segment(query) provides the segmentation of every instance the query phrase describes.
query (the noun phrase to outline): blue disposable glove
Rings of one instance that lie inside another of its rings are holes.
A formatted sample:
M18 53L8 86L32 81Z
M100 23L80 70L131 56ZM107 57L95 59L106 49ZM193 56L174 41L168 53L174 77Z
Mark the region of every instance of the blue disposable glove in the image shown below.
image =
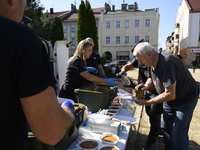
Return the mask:
M74 106L71 101L66 101L61 104L62 107L65 106L69 107L70 110L72 114L73 114L75 110L74 107Z
M96 73L95 74L99 71L95 68L93 67L86 67L87 71L92 73Z
M106 75L101 76L105 79L107 79Z
M118 79L114 78L109 78L111 79L107 79L106 84L113 86L119 86L119 84L114 81Z

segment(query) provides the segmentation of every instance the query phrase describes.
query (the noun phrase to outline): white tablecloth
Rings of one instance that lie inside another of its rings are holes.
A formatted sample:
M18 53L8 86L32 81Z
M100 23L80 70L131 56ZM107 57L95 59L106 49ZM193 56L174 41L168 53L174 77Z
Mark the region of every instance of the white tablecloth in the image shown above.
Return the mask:
M124 150L128 139L129 134L131 127L130 125L124 125L123 129L120 132L118 136L119 136L119 140L116 145L120 150ZM135 116L134 118L133 116L135 111L133 111L133 113L128 112L125 108L122 107L120 111L117 116L119 119L124 120L129 120L131 124L134 124L136 120ZM84 133L84 132L88 134L89 135L91 135L92 139L95 139L100 141L100 138L101 134L91 132L91 128L89 124L88 126L81 126L79 129L80 132ZM67 149L68 150L78 150L76 146L77 142L78 143L76 139Z

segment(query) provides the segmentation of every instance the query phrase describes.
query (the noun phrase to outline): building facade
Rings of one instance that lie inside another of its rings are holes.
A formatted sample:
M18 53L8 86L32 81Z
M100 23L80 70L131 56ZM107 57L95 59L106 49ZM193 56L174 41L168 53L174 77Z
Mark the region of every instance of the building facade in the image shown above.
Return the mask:
M111 11L111 7L105 2L105 7L93 8L93 10L97 25L98 37L99 53L101 57L105 52L107 55L107 59L113 61L119 59L123 59L128 60L133 58L131 51L133 47L139 40L144 39L150 43L157 51L158 47L158 42L159 20L160 17L158 8L154 9L147 9L143 11L137 9L137 2L133 5L121 4L121 10L115 10L114 4ZM57 17L61 19L63 26L64 36L64 40L71 41L69 48L69 56L73 55L76 49L77 45L77 29L78 11L75 6L71 3L71 10L63 12L54 12L52 7L49 14L53 17Z
M185 65L190 66L193 59L196 58L199 66L200 60L200 1L194 0L183 0L181 4L179 6L176 19L174 37L173 48L178 47L180 55L183 57L182 61L183 61Z
M113 61L114 60L118 60L123 59L128 60L133 59L133 54L132 56L131 50L136 43L140 41L139 40L143 39L148 42L157 50L158 48L158 38L159 20L160 16L159 15L158 8L156 9L147 9L144 11L133 9L136 7L133 5L129 5L127 8L127 4L122 4L121 10L114 11L114 7L112 10L108 11L105 13L101 12L101 15L99 21L99 52L101 56L105 52L109 57L106 58Z

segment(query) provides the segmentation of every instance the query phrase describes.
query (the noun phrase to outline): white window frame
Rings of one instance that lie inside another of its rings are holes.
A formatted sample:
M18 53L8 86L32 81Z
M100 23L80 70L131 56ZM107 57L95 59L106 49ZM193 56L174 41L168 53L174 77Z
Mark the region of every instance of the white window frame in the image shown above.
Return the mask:
M139 36L135 36L135 43L138 43L139 41Z
M149 42L149 36L145 36L145 41L148 42Z
M116 37L116 43L119 44L120 44L120 37Z
M129 20L125 21L125 28L129 28L129 21L127 21Z
M110 28L110 22L106 22L106 28Z
M72 38L72 45L75 45L75 38Z
M75 25L72 25L71 27L71 31L74 32L75 30Z
M140 20L139 22L139 20L135 20L135 27L139 27Z
M116 28L120 28L120 21L117 21L116 24Z
M63 26L63 31L65 34L67 29L66 26Z
M150 19L147 19L145 22L145 26L150 26Z
M106 44L110 44L110 37L106 37Z
M125 43L129 43L129 37L125 37Z

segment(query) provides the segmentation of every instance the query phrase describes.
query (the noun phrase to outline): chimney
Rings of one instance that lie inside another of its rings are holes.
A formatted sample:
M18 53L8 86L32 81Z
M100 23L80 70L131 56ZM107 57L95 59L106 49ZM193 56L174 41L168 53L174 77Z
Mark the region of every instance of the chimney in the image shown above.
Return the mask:
M71 5L71 12L75 12L76 10L76 6L72 4Z
M53 14L53 8L50 8L50 14Z
M115 5L112 5L112 11L115 11Z
M110 5L105 2L105 10L107 11L111 11Z
M122 6L121 10L122 8L122 11L127 11L127 4L123 4L120 6Z
M128 5L128 8L129 10L134 9L134 5Z

